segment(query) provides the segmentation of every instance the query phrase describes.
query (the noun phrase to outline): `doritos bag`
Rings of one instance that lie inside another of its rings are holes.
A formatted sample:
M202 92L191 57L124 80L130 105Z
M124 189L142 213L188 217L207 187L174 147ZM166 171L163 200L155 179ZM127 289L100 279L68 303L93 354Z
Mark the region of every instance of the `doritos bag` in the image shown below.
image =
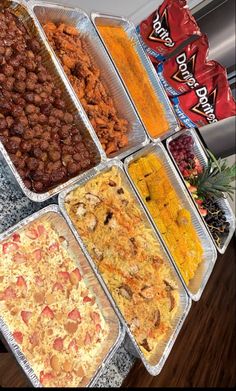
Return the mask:
M186 5L186 0L165 0L160 7L145 20L141 22L137 29L142 45L147 54L154 57L157 62L161 62L180 45L190 37L193 35L200 35L200 30L195 20L190 13Z
M169 96L177 96L190 91L199 86L203 82L206 75L210 76L211 70L215 70L215 66L210 63L207 63L207 56L209 47L208 40L206 35L202 35L198 39L184 47L178 54L161 63L157 67L157 72L162 83Z
M212 69L211 72L211 77L206 77L202 76L205 80L203 84L198 86L193 90L187 93L171 99L178 117L183 126L188 128L195 127L199 127L220 121L221 120L236 115L236 104L229 86L225 68L215 61L209 61L210 67L214 67L214 74Z

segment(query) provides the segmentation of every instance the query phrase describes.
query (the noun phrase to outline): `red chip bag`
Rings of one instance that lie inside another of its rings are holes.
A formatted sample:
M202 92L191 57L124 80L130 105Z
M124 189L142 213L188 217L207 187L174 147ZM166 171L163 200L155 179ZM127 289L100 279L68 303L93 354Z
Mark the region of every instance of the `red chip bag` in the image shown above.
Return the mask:
M142 45L147 54L153 56L158 62L162 62L165 58L187 39L193 35L200 35L200 30L195 20L190 13L186 5L186 0L164 0L161 6L145 20L141 22L137 29Z
M236 115L236 104L227 80L227 76L225 68L215 61L210 61L208 65L214 67L214 74L211 69L211 77L207 77L207 75L201 75L205 80L203 84L198 86L193 90L178 97L173 98L172 101L177 115L183 126L188 128L195 127L199 127L220 121L221 120Z
M215 73L215 66L210 63L207 63L207 56L209 47L208 40L206 35L202 35L201 37L185 46L178 54L159 64L157 68L159 77L163 85L169 96L177 96L190 91L198 87L206 79L206 75L210 76L211 71Z

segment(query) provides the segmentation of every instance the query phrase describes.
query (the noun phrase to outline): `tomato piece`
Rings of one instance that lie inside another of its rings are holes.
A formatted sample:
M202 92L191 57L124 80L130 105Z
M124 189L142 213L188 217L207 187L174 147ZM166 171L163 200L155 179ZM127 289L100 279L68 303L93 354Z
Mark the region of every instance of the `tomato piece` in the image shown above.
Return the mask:
M35 250L34 250L33 254L35 258L36 261L40 261L42 258L42 250L41 249L37 249Z
M92 340L90 335L87 331L86 334L84 341L84 344L87 345L91 344Z
M69 313L68 314L68 318L75 321L79 321L80 323L81 319L81 316L79 311L76 308Z
M55 339L53 343L53 348L58 351L62 351L63 349L63 339L59 337Z
M54 314L52 310L51 311L50 307L46 306L41 313L42 315L51 319L55 318L54 317Z
M32 315L32 312L28 311L21 311L21 315L22 319L27 326Z
M31 227L29 227L25 234L27 237L33 240L37 239L39 235L37 230L35 228Z
M42 234L46 233L46 231L45 227L41 224L40 223L37 227L38 232L39 236L44 235Z
M57 284L56 282L53 286L53 291L57 290L62 291L63 291L63 287L62 284L61 284L57 282Z
M83 299L83 303L86 303L94 301L93 300L93 299L87 296L86 295Z
M41 371L40 374L40 379L39 379L41 384L48 384L46 383L54 378L54 375L53 374L49 372L50 373L44 373L44 371Z
M27 287L27 285L25 279L24 280L23 276L19 276L17 279L16 285L20 287L28 288Z
M4 294L6 300L9 299L14 299L16 298L16 294L15 290L11 287L10 286L6 288Z
M36 284L41 287L42 285L43 287L44 282L42 278L40 276L36 276L35 279Z
M95 324L99 323L100 319L100 315L96 312L91 312L90 315L91 318Z
M96 324L96 328L95 326L96 330L96 333L99 333L101 330L102 329L100 324Z
M3 246L3 252L4 254L8 254L18 250L19 247L18 244L17 244L13 242L6 242L8 243L4 243Z
M15 340L18 344L22 344L23 340L23 334L21 332L17 331L15 331L14 333L13 331L13 336Z
M26 255L16 252L18 253L14 254L13 259L13 260L16 264L20 264L26 262L27 258Z
M68 272L60 271L59 273L58 271L58 276L63 279L66 280L68 280L70 276Z
M75 350L75 352L78 352L78 346L75 339L74 339L69 343L68 348L71 350Z
M18 233L14 233L12 236L12 240L15 242L20 242L20 234Z
M74 269L70 274L70 281L73 285L77 285L82 278L81 274L78 268Z
M33 347L34 345L34 347L37 346L39 343L39 337L37 333L35 331L29 338L29 340Z
M50 253L51 251L51 253L54 252L55 252L59 250L59 243L57 242L55 242L51 244L48 249Z

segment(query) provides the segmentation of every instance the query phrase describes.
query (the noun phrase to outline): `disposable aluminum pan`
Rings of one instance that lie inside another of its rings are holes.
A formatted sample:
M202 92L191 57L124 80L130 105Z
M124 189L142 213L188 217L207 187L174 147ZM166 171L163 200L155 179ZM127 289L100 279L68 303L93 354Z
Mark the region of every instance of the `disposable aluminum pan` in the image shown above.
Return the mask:
M92 267L121 321L124 324L129 337L132 342L133 346L131 349L131 353L139 357L150 374L154 376L158 375L162 369L186 318L191 306L191 299L187 294L173 266L168 257L167 253L162 245L158 236L148 220L148 217L139 200L132 188L124 171L122 162L115 159L114 160L100 165L99 167L95 168L93 174L87 173L89 174L71 188L64 191L59 195L59 206L69 225L86 255ZM68 214L65 207L65 200L68 194L79 186L83 186L88 181L105 172L109 171L113 167L117 167L121 174L124 186L130 191L137 203L137 206L140 208L148 229L152 228L155 237L160 246L162 257L171 269L179 289L180 301L179 313L177 314L174 326L168 337L165 341L161 341L158 350L153 358L151 363L147 361L144 355L138 345L128 325L119 308L115 302L110 291L92 258L88 252L84 243Z
M206 167L208 162L206 150L196 132L195 129L188 129L179 132L175 135L171 137L166 140L166 146L169 153L185 185L183 174L182 175L174 158L170 150L170 142L175 139L176 139L183 134L191 136L194 141L193 150L194 155L198 158L202 166ZM201 217L219 253L224 254L233 235L235 230L235 216L232 210L228 201L225 195L225 198L220 198L216 199L217 204L221 210L225 212L226 221L230 223L230 227L228 235L225 235L224 240L222 240L222 245L220 246L217 245L209 229L207 224L202 216ZM187 189L198 211L199 213L199 210L190 191Z
M122 83L102 43L97 34L96 30L87 14L78 8L71 8L60 5L44 3L37 1L31 1L29 5L39 22L43 32L43 25L50 21L56 23L63 23L68 24L76 28L85 42L91 60L94 66L100 70L101 74L101 80L107 88L114 101L120 117L126 119L129 124L127 135L128 139L128 145L116 152L110 155L109 158L117 157L121 159L139 149L147 144L149 140L144 128ZM58 58L58 64L67 81L69 85L70 83ZM44 34L45 41L47 39L46 34ZM87 116L85 110L83 115ZM81 109L83 110L82 104Z
M30 9L26 1L14 0L2 0L0 4L0 11L4 8L9 7L13 12L24 24L32 35L32 36L37 38L41 42L43 49L39 52L42 57L42 62L50 71L54 77L54 81L59 88L63 91L63 97L65 100L67 107L75 116L75 124L77 125L85 139L86 144L92 152L94 162L94 166L98 165L101 161L105 160L105 155L91 125L83 111L73 91L68 83L66 78L62 72L49 45L45 40L45 37L41 30L40 26ZM74 183L85 173L82 170L80 174L64 183L55 187L44 193L36 193L27 189L18 173L1 141L0 142L0 151L5 159L22 190L28 198L36 202L42 202L57 194L66 187Z
M109 327L109 333L107 342L104 346L99 362L99 364L93 376L84 386L89 387L93 387L100 375L105 365L107 365L122 342L125 335L125 331L104 292L89 264L83 251L79 245L65 220L61 214L58 205L50 205L23 220L8 230L4 233L0 235L0 244L13 234L24 228L31 223L38 220L51 222L59 234L64 237L68 242L68 248L73 254L77 254L77 259L78 265L84 276L87 284L94 293L99 303L100 308L104 316L106 322ZM4 321L0 313L0 332L3 336L21 367L22 367L26 375L34 387L43 387L39 380L30 364L16 343L7 325Z
M102 25L109 26L119 26L123 28L129 37L132 41L135 49L148 75L150 81L158 100L162 103L165 113L166 118L169 124L169 131L164 133L158 137L154 138L151 136L147 129L146 130L149 136L152 141L162 140L172 134L179 129L178 121L175 114L168 97L150 60L143 49L138 37L134 24L126 19L122 17L112 16L93 12L91 15L91 19L96 29L98 34L102 41L119 75L125 86L125 82L122 77L116 65L102 36L99 31L98 26ZM135 107L135 105L131 95L126 87L128 93ZM145 126L139 113L140 120L142 121L144 128ZM158 126L158 117L157 119L157 128ZM137 113L138 111L136 107Z
M162 238L162 236L155 222L142 199L136 186L129 174L129 167L130 163L145 155L152 153L156 155L162 162L171 183L178 195L184 208L188 210L191 213L192 223L199 238L204 252L203 255L203 261L199 266L193 278L187 286L167 245L165 245L172 260L176 267L182 282L191 298L195 301L199 300L211 274L217 258L217 252L207 231L186 189L165 149L161 143L154 143L131 156L126 158L124 164L126 172L133 186L140 198L142 203L156 230L159 234Z

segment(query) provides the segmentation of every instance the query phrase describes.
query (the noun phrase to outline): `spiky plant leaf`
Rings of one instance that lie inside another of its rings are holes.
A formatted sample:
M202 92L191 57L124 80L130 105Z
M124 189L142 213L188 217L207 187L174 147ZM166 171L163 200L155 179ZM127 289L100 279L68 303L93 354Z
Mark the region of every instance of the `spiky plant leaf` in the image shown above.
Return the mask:
M232 183L236 178L236 162L231 167L227 166L227 161L220 158L216 160L215 156L208 150L208 163L201 174L194 180L194 184L198 189L198 194L201 196L212 196L218 198L225 197L224 193L228 194L231 199L235 188Z

